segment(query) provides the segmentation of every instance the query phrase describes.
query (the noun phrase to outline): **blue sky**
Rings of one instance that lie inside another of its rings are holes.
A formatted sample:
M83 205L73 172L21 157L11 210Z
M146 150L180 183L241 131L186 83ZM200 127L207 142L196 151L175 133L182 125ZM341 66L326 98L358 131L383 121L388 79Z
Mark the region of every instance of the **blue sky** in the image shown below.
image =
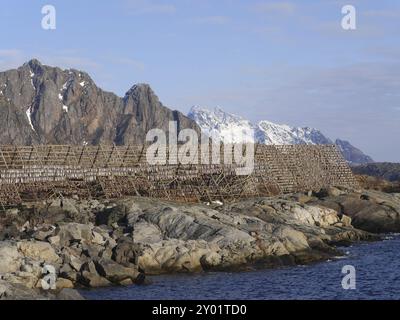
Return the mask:
M1 0L0 25L2 39L0 47L0 71L15 67L34 57L46 64L77 68L88 72L101 88L123 95L134 83L143 82L149 83L165 105L186 113L192 105L217 106L255 121L266 119L274 122L316 127L333 139L340 138L349 140L378 161L400 161L400 39L400 2L396 0L319 0L290 1L242 0L132 0L98 1L90 0L48 1ZM357 11L357 30L346 31L341 28L341 7L346 4L353 4ZM54 5L57 11L57 29L49 31L41 28L41 7L46 4Z

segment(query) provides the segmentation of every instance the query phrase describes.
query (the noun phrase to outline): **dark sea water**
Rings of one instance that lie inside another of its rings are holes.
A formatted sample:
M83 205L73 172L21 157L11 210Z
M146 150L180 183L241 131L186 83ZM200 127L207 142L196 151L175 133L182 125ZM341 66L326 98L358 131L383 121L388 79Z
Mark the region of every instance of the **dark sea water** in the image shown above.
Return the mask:
M132 299L136 300L145 299L211 299L343 299L400 299L400 235L388 235L383 242L363 243L340 249L347 253L345 257L334 259L329 261L311 265L235 273L208 273L193 275L175 275L148 277L152 283L144 286L117 287L92 290L80 292L88 299ZM343 290L342 285L342 279L345 275L341 271L344 265L351 265L355 267L356 273L356 290Z

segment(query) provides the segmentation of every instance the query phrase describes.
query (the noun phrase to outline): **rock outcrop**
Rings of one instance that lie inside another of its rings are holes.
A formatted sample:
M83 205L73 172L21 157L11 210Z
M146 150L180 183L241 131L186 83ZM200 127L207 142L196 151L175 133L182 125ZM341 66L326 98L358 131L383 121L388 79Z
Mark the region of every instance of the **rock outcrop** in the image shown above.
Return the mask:
M250 266L261 267L302 264L324 260L341 254L334 246L362 240L377 240L377 236L353 227L375 232L398 231L399 194L389 195L374 191L357 191L334 188L329 188L316 193L299 193L276 197L250 199L234 203L192 204L183 204L140 197L129 197L117 200L88 200L64 199L68 205L61 208L59 200L46 204L27 205L7 212L0 225L0 229L9 228L10 222L14 222L15 233L0 233L0 297L12 298L13 294L21 298L26 297L18 293L21 286L26 286L28 293L42 298L57 299L62 290L85 287L140 284L146 281L144 275L178 272L193 272L246 269ZM42 291L45 266L53 266L56 278L56 291ZM58 217L49 224L38 218L48 215L48 211ZM65 291L59 298L74 297L73 293Z
M353 226L360 229L375 233L379 233L400 232L400 194L396 193L389 194L373 190L363 190L361 191L355 191L345 192L338 194L327 193L319 195L318 200L314 200L310 203L312 204L334 209L339 215L344 214L351 217Z
M392 182L385 179L367 175L354 175L362 189L369 190L373 190L388 193L400 193L400 180Z

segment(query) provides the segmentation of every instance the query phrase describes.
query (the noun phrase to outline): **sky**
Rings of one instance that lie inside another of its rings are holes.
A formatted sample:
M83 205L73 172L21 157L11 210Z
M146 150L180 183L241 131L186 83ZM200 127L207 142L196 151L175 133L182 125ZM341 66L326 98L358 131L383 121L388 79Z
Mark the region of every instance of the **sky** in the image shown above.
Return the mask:
M14 68L35 57L45 64L86 71L100 87L122 96L136 83L149 83L165 106L187 113L191 106L198 105L211 108L218 106L229 112L238 114L252 121L266 120L298 126L309 126L317 128L332 139L340 138L347 140L378 161L400 162L400 0L312 0L294 1L240 0L118 0L111 1L78 0L59 0L0 0L1 7L0 16L0 71ZM343 5L353 5L356 10L356 30L344 30L341 25ZM53 5L56 10L56 30L44 30L41 25L43 16L41 12L43 5Z

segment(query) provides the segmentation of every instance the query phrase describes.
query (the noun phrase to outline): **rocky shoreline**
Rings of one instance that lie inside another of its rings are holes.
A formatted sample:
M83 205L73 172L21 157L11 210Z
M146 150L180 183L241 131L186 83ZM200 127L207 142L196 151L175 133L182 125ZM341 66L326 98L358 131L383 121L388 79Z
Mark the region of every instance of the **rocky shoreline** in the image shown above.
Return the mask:
M139 197L130 197L114 200L100 200L56 199L41 203L25 204L0 214L0 299L82 299L75 289L84 287L89 288L116 285L138 285L146 282L146 275L183 272L196 272L245 269L249 265L266 268L287 265L305 264L324 260L341 254L334 246L361 241L379 240L377 233L400 231L400 194L389 194L376 191L330 188L315 192L292 194L281 196L243 200L235 203L185 204Z

